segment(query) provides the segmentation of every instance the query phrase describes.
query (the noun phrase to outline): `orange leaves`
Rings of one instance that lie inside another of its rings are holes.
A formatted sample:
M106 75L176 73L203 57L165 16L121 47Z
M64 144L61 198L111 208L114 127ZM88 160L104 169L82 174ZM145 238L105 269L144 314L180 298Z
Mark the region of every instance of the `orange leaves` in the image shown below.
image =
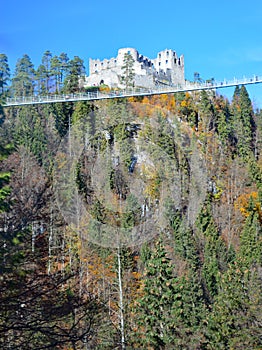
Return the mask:
M261 204L259 201L258 197L258 193L253 191L253 192L247 194L243 194L238 197L235 203L235 208L239 210L241 210L240 211L244 217L248 217L252 211L253 211L257 212L259 216L259 220L262 221L262 215Z
M163 94L161 95L156 95L148 97L144 97L141 103L148 106L147 110L148 116L151 116L155 114L156 109L163 110L174 111L176 104L175 98L174 95Z
M132 275L135 280L140 280L141 278L141 273L137 271L134 271L133 270Z

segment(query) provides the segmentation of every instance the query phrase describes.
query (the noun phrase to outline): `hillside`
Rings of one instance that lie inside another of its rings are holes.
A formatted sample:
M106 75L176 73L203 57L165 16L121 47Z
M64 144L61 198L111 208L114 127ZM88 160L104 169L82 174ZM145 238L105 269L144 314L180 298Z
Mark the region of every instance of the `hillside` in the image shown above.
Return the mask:
M1 110L1 169L0 206L1 234L0 257L1 262L0 297L0 349L7 349L182 349L261 349L261 307L262 141L262 112L254 111L245 86L236 87L232 102L212 92L196 92L91 102L63 103L5 108Z

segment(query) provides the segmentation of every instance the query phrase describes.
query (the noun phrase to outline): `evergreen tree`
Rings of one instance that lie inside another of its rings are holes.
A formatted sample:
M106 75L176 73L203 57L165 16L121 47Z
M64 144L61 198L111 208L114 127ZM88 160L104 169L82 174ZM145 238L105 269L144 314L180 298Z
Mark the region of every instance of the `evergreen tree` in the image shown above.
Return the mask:
M4 54L0 54L0 94L4 93L8 84L8 82L10 79L10 69L8 63L8 59L6 55Z
M230 112L230 107L228 101L221 97L217 99L216 103L217 109L217 131L222 145L221 149L226 148L230 145L231 141L230 138L232 131L232 122Z
M43 64L40 64L36 71L36 78L37 86L36 84L37 93L41 95L45 95L47 93L46 88L46 72L45 68Z
M29 56L25 54L22 58L17 61L14 76L12 80L12 91L14 96L21 96L19 97L33 95L34 90L35 76L35 72L34 67Z
M234 131L237 142L237 147L239 155L243 157L247 157L253 149L253 136L254 128L253 111L252 104L247 91L244 85L240 89L237 85L233 96L232 107L232 111L234 123Z
M48 50L44 52L42 59L42 71L45 87L46 94L47 93L51 92L51 75L52 77L51 69L52 53Z
M199 106L199 118L200 116L199 128L203 133L206 133L213 129L215 126L215 119L214 106L212 102L210 94L207 91L203 90L201 92L201 96ZM204 134L204 138L206 135Z
M46 152L47 146L47 137L45 129L44 121L35 106L31 106L29 107L21 107L20 112L17 118L13 131L14 142L16 146L23 145L35 155L41 165L43 161L47 156Z
M134 79L135 75L133 65L134 67L134 62L135 62L131 54L129 53L125 53L124 57L123 66L121 67L123 74L121 78L122 82L125 86L126 89L132 88L134 85Z
M247 211L247 217L242 232L240 236L240 249L239 254L246 262L247 266L260 266L262 262L262 236L261 217L259 217L261 208L261 201L255 202L251 195L248 206Z
M65 93L72 93L79 92L81 89L81 78L84 76L85 72L84 61L80 58L78 56L74 56L74 58L68 62L68 74L65 80L64 85L64 89L63 89Z
M207 201L198 217L196 224L198 233L198 237L197 238L199 246L200 254L203 255L202 262L202 267L201 269L204 287L205 296L207 304L212 303L213 298L218 292L218 286L220 275L220 271L222 271L226 268L227 264L227 250L225 244L220 236L217 228L214 221L211 210L211 203Z
M54 86L53 88L56 93L59 93L60 89L61 77L61 62L58 56L55 56L51 58L51 75L53 78L54 82Z
M145 263L144 279L143 284L142 296L137 302L138 331L136 332L140 334L140 347L145 348L150 347L154 349L172 349L172 345L177 332L176 328L175 313L179 313L179 309L181 305L181 294L176 288L177 280L174 276L172 264L171 260L168 257L161 238L156 242L154 250L150 254L147 261Z
M233 264L230 265L228 270L222 275L219 290L219 294L216 296L214 304L208 320L207 345L206 349L218 350L231 349L244 350L248 349L257 350L261 349L262 343L261 336L262 308L261 310L262 301L261 297L262 293L258 270L247 266L245 259L238 257Z
M251 197L248 210L248 214L240 239L240 248L233 263L230 264L228 270L221 274L219 288L219 292L215 298L214 306L209 318L207 339L209 338L208 349L237 349L241 350L250 349L261 349L262 343L259 328L261 327L262 319L262 297L261 299L262 292L259 274L262 260L261 227L258 216L257 208Z
M69 66L69 58L66 53L62 53L59 55L60 67L60 80L59 82L60 86L60 90L62 89L64 82L65 79L67 74L68 74Z
M56 129L61 137L64 137L67 133L71 124L72 120L72 116L74 108L72 107L74 107L73 103L69 102L64 102L66 103L56 103L51 106L51 109L55 119L55 123Z

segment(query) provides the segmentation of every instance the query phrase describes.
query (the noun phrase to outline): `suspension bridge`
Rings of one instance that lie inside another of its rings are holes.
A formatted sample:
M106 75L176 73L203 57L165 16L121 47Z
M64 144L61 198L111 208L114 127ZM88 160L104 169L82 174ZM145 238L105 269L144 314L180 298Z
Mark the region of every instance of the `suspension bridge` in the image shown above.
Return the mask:
M88 101L119 98L146 96L166 94L204 90L214 90L223 88L262 83L262 76L254 76L250 78L234 79L230 81L225 80L220 82L215 81L200 83L194 83L187 81L183 85L179 85L160 87L153 89L137 88L126 90L120 90L100 91L99 89L96 91L70 94L52 94L44 96L39 95L20 97L7 98L3 106L4 107L18 106L39 104L43 104L65 102Z

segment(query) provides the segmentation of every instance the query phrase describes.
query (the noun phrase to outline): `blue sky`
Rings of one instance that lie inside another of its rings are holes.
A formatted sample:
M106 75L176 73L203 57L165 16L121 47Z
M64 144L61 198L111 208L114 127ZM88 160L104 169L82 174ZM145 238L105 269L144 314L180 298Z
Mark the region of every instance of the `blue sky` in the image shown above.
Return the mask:
M8 57L12 71L18 58L27 53L36 67L40 64L43 53L49 49L55 56L65 51L71 59L76 55L83 59L88 69L88 58L106 58L115 57L119 48L124 47L134 47L142 54L151 58L155 57L158 51L168 48L175 50L178 55L185 54L185 75L187 80L193 80L194 72L199 72L203 79L208 79L213 77L217 80L240 78L244 76L262 75L262 0L216 0L162 0L142 1L134 0L130 1L110 0L22 0L3 0L1 7L0 38L0 53L5 53ZM247 88L255 107L262 107L262 84ZM233 89L220 91L228 96L232 96Z

